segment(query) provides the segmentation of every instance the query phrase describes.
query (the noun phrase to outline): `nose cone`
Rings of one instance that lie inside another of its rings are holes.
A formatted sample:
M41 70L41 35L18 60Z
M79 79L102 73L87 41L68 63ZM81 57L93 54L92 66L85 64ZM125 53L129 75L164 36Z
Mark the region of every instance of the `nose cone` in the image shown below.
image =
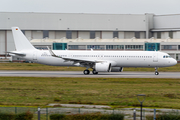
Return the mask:
M171 64L172 66L177 64L177 61L174 59L172 59Z

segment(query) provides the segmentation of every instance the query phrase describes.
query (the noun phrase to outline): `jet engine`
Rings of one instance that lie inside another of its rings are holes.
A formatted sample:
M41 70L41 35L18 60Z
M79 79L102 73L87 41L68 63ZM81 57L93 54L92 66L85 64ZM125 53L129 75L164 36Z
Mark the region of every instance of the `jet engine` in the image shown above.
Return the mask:
M111 70L111 63L96 63L95 66L95 70L98 72L110 72Z
M123 67L111 67L111 72L122 72L123 71Z

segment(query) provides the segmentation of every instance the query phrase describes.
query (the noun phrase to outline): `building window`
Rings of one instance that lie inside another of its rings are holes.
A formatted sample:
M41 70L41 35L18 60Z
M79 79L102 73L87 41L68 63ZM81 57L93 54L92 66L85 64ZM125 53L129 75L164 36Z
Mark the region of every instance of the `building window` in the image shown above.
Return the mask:
M113 31L113 38L118 38L118 31Z
M90 31L90 39L95 39L95 31Z
M67 48L67 43L53 43L53 50L66 50Z
M106 45L106 49L109 50L123 50L124 49L124 45Z
M148 51L158 51L160 48L160 43L145 43L145 50Z
M173 32L171 30L169 33L169 37L172 38L173 38Z
M70 50L77 50L78 49L78 45L69 45L68 48Z
M162 45L161 48L161 50L177 50L177 45Z
M139 40L140 36L140 32L135 32L135 38L138 38Z
M157 39L161 39L161 32L157 32Z
M45 38L49 37L49 31L47 30L43 30L43 38Z
M70 50L85 50L86 48L86 46L84 45L69 45L68 48Z
M105 46L103 45L87 45L87 49L92 49L90 48L94 49L98 49L100 50L104 49Z
M125 49L130 50L143 50L143 45L125 45Z
M72 31L66 31L66 38L68 39L72 39Z
M48 46L51 50L51 45L45 45L47 46L41 45L34 45L35 48L41 50L48 50L47 47Z

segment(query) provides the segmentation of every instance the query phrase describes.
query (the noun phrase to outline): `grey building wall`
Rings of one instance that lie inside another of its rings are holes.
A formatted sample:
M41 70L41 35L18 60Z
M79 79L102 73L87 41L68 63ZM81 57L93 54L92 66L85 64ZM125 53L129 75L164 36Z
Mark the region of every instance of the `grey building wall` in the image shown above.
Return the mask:
M49 38L51 39L55 39L55 31L49 31Z
M146 26L146 39L153 37L152 36L152 32L150 30L154 28L154 18L153 20L154 14L145 14L146 16L146 18L144 22L145 22Z
M173 37L171 38L176 39L180 39L180 14L175 14L177 15L157 15L153 17L154 21L154 29L153 27L152 31L157 34L157 32L161 32L161 36L162 38L166 38L170 37L168 32L170 32L171 31L173 35Z
M133 32L124 32L124 39L130 39L134 37L135 37L135 33Z
M43 32L41 31L32 31L32 37L33 35L32 39L43 39Z
M163 39L167 39L169 36L169 32L161 32L161 38Z
M106 39L113 39L113 31L118 31L118 39L130 39L136 36L137 31L139 34L139 38L137 39L152 38L150 37L158 38L158 35L160 35L160 39L166 39L170 37L170 32L172 32L172 39L180 39L180 15L162 15L146 14L142 15L122 14L82 14L60 13L27 13L15 12L17 13L9 12L0 12L0 54L4 54L4 52L9 51L15 50L14 43L12 36L11 27L16 26L20 27L24 32L28 40L36 39L61 39L67 37L67 31L71 31L71 38L74 39L79 38L86 39L90 39L90 31L95 31L95 38ZM43 31L48 29L48 38L43 38Z
M0 54L5 54L2 52L5 52L5 46L6 48L5 41L6 43L5 38L5 31L0 31Z
M95 37L98 38L102 38L102 32L97 32L96 30Z
M9 29L13 26L17 26L25 30L89 30L98 30L102 31L106 30L115 31L113 30L126 31L145 31L146 29L145 18L146 20L146 15L136 15L128 14L130 15L116 14L86 14L56 13L11 13L1 12L0 15L0 21L1 19L0 25L0 29Z
M124 36L124 32L119 32L119 39L124 39L125 37Z
M90 37L90 33L86 31L82 32L84 31L80 31L79 33L78 31L78 36L83 39L89 39Z
M25 36L26 36L28 40L30 40L34 37L32 37L32 33L29 29L28 31L25 31Z
M177 31L173 32L173 38L176 39L180 39L180 31Z
M176 29L180 29L180 14L175 15L171 14L173 15L156 15L153 17L154 21L154 25L153 29L165 30L170 29L175 30Z
M7 31L7 51L10 51L15 50L15 46L13 38L12 31Z
M78 32L77 31L73 31L72 34L72 39L74 39L78 38Z
M104 32L106 31L102 32L102 39L112 39L113 37L113 32Z
M140 32L140 39L142 39L146 38L146 33L144 32Z
M55 31L55 39L62 39L60 38L66 37L66 32L62 31Z

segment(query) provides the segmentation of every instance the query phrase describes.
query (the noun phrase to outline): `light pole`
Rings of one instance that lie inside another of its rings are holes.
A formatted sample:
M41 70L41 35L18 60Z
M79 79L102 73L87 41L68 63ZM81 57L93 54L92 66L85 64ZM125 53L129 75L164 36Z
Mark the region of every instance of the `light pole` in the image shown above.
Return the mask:
M138 94L137 97L138 100L141 104L141 120L142 120L142 104L144 101L146 97L146 95L144 94ZM141 98L141 99L140 100L140 98Z

